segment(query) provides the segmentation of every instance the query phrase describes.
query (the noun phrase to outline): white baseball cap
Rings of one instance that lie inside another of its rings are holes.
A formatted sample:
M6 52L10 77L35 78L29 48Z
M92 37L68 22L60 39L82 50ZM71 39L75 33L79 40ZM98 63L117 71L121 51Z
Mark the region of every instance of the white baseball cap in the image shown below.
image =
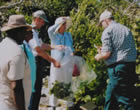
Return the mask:
M105 10L100 16L99 20L99 24L101 24L102 21L106 19L111 18L113 17L111 12L107 10Z
M55 20L55 25L59 25L55 30L55 32L58 32L59 28L64 24L62 23L66 23L66 30L72 25L72 21L70 17L68 16L64 16L66 17L60 17Z
M33 17L38 17L42 19L46 22L48 23L48 20L46 16L44 11L43 10L39 10L33 13Z

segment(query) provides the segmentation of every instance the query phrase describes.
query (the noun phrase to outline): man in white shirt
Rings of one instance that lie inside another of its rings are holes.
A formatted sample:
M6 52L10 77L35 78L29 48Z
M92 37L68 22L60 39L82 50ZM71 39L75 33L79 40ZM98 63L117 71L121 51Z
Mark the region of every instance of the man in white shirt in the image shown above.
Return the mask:
M52 48L50 45L44 44L40 38L38 36L38 29L39 29L46 23L44 22L48 22L48 21L44 12L45 11L40 10L35 12L34 12L32 16L33 16L32 21L33 30L32 28L33 36L33 40L32 38L29 42L29 44L36 59L37 69L36 77L35 88L35 92L32 92L32 97L31 95L29 110L38 110L39 106L40 99L41 95L42 83L43 85L42 80L42 76L43 72L42 74L41 60L44 59L47 61L48 61L54 64L54 66L59 68L60 67L60 63L55 60L55 59L48 55L46 51L49 50L53 49Z

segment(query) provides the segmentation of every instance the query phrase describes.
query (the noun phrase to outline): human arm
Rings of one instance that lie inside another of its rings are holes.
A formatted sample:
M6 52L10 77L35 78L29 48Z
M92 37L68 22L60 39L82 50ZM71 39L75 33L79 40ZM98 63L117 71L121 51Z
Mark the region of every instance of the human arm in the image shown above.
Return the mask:
M54 48L50 45L45 43L44 42L41 46L42 49L45 50L52 50Z
M102 42L102 47L97 47L97 52L99 53L95 56L95 60L98 61L103 60L101 59L106 60L111 56L112 48L112 43L111 36L110 32L106 31L104 31L102 35L102 40L101 38Z
M64 45L53 45L45 44L45 43L41 45L41 48L44 50L49 50L56 49L60 50L64 49Z
M55 67L59 67L57 68L61 67L60 63L58 62L53 58L46 53L41 47L37 46L36 48L35 46L35 49L38 55L45 59L46 60L53 63Z
M61 24L57 24L57 25L50 26L48 29L48 33L49 37L51 40L54 39L55 39L55 35L56 33L55 32L56 28Z
M110 57L111 53L112 52L107 51L109 52L102 52L98 53L95 57L96 61L99 61L103 59L104 60L108 59Z
M44 59L48 61L53 63L55 67L60 67L60 63L58 62L46 53L45 49L43 48L41 43L39 43L39 39L36 38L35 40L35 37L29 41L29 44L32 49L32 50L36 52L38 56L40 56ZM36 35L36 37L37 37L37 36Z
M15 106L16 104L17 110L25 110L25 102L24 91L22 81L24 77L25 57L21 55L17 56L15 56L9 63L9 70L7 76L7 78L11 81L10 85L11 83L12 95L11 93Z

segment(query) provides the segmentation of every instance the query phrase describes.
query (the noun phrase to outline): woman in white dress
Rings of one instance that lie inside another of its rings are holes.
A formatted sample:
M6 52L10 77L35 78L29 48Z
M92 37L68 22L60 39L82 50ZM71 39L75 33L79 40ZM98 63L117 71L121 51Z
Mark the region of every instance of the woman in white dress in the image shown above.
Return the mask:
M69 67L72 67L72 63L70 63L71 58L73 54L74 49L73 46L73 40L70 32L66 32L66 30L70 27L71 23L71 21L70 17L60 17L58 18L57 18L54 25L50 27L49 27L48 31L49 37L51 41L51 45L55 46L57 48L53 50L51 50L51 56L56 59L56 60L61 62L61 68L59 69L55 68L52 63L51 65L50 76L50 82L52 88L52 84L56 82L55 81L67 83L70 83L72 80L72 68ZM51 95L49 99L49 105L55 108L58 104L57 98L53 95ZM57 47L58 45L58 49Z

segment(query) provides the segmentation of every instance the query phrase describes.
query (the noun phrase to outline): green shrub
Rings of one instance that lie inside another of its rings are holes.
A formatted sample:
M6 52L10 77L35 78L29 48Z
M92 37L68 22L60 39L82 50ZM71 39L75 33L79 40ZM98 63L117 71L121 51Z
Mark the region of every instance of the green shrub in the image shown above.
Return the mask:
M84 82L85 83L81 85L78 90L75 94L75 99L77 103L85 103L89 101L91 101L95 102L98 108L98 110L103 109L105 92L107 79L107 74L106 67L103 61L99 62L95 61L94 57L97 53L97 51L95 47L94 48L94 44L98 45L102 45L100 40L103 29L97 26L98 24L100 14L106 9L110 10L113 14L116 21L127 26L132 30L136 44L137 47L140 47L139 39L140 35L140 15L139 17L140 12L138 11L140 8L136 4L132 4L123 0L102 0L102 2L99 2L95 0L83 0L83 2L79 4L78 8L77 10L73 9L71 12L72 19L73 21L73 26L69 29L72 34L74 41L74 45L76 49L76 51L80 51L82 56L86 59L87 63L91 66L97 75L97 78L90 83ZM140 60L138 59L137 58L137 62L139 65ZM139 69L138 65L137 65L138 71ZM138 50L139 52L139 48L137 48Z

